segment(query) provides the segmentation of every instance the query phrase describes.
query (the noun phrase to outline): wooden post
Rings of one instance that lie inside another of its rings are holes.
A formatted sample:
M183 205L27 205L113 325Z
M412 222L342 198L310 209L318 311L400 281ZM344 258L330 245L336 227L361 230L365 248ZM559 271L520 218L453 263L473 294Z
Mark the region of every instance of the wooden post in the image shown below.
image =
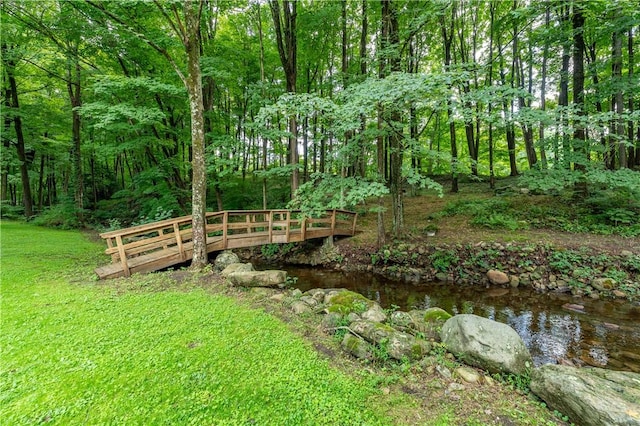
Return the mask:
M290 242L290 236L291 218L291 213L290 211L286 211L286 241L287 243Z
M181 235L178 223L174 221L173 227L177 245L180 255L180 256L182 260L186 260L185 257L186 254L183 249L183 244Z
M301 220L301 235L302 241L305 241L306 239L306 217Z
M359 214L355 213L354 212L353 217L352 231L351 234L353 236L355 236L356 232L356 228L357 216Z
M335 208L332 212L331 223L331 233L332 237L335 233L336 221L336 212Z
M247 213L246 216L247 230L247 234L251 234L251 214Z
M128 262L124 248L121 234L116 236L116 241L123 271L125 277L129 277L130 275L130 271L128 266Z
M113 239L110 237L106 239L107 243L108 249L113 248ZM112 263L116 263L118 260L119 254L114 253L110 256L112 256Z
M224 211L223 216L223 238L222 236L223 247L226 251L227 247L227 235L228 228L227 230L228 224L228 211Z
M272 243L273 241L272 236L273 238L273 219L274 211L272 210L269 211L268 224L268 228L269 226L268 233L268 239L269 243Z
M164 232L162 228L159 228L158 231L158 235L159 237L164 235ZM166 250L168 248L167 244L164 244L162 248Z

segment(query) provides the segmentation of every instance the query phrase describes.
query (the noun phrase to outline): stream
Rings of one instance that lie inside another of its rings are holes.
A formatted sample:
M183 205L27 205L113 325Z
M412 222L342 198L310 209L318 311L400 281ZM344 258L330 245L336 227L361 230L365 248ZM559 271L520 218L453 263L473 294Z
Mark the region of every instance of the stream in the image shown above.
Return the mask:
M587 298L576 298L567 294L539 293L529 288L487 288L438 283L422 283L417 285L389 280L379 276L362 272L352 273L308 267L287 266L279 268L288 271L289 276L298 277L295 287L303 291L315 288L347 288L378 302L385 309L391 308L405 311L439 306L452 314L475 314L508 324L516 330L530 350L536 366L548 363L569 362L578 365L587 365L617 370L640 372L640 306L621 300L595 300Z

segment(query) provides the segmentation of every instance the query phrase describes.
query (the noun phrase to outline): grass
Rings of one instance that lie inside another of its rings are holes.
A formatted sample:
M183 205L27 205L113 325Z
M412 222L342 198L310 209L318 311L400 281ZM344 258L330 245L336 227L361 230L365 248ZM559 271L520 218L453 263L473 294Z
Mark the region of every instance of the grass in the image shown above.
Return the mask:
M15 222L1 221L1 326L0 415L3 424L20 425L45 423L66 425L87 424L391 424L379 391L373 380L345 375L334 369L281 321L230 297L196 288L173 288L166 274L156 274L108 283L96 282L91 271L98 264L103 247L90 241L80 233L47 229Z

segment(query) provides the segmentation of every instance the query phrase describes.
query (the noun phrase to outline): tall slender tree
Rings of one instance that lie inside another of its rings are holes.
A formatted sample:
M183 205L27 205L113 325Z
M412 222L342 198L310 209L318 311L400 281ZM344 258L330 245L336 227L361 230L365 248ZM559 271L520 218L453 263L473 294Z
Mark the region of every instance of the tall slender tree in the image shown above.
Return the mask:
M269 0L270 9L271 9L279 56L284 70L286 82L286 91L289 93L295 93L297 80L297 31L296 27L297 15L297 1L283 0L281 5L279 0ZM289 136L289 143L288 147L289 163L292 167L291 184L291 198L293 198L299 186L299 171L298 166L299 160L297 136L298 138L297 119L294 113L288 118Z

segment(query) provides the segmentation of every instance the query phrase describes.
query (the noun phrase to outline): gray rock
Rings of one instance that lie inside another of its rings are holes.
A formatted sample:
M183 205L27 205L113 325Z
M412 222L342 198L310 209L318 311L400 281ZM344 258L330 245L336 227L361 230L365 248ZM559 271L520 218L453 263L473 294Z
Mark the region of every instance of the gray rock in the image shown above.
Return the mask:
M222 271L228 266L234 263L240 263L240 259L236 254L229 250L225 250L217 256L214 262L214 270L218 271Z
M304 295L299 299L308 305L313 308L317 307L319 304L319 302L315 299L313 297L306 295Z
M636 373L607 370L596 368L580 368L549 364L533 370L530 387L533 392L547 403L551 408L559 411L568 416L573 423L587 426L606 425L640 425L640 374Z
M390 357L399 360L406 358L415 360L420 359L429 352L430 348L429 343L421 339L416 338L410 334L398 331L388 325L369 321L359 320L361 321L354 321L350 326L353 331L364 338L369 342L380 346L386 349Z
M447 367L440 364L437 364L435 368L438 373L444 378L449 380L452 379L452 374L450 370Z
M413 310L408 313L411 318L411 322L408 327L423 335L426 340L440 341L439 330L447 318L441 317L439 314L439 308L430 308L427 310ZM442 311L449 317L451 316L446 311ZM427 311L431 312L431 314L427 315ZM435 311L431 310L435 309Z
M254 271L254 266L250 263L232 263L227 266L221 271L221 275L224 277L228 277L231 273L238 272L247 272Z
M276 293L269 298L272 300L278 302L283 302L285 295L284 293Z
M331 329L333 329L339 325L342 321L343 316L337 313L329 313L325 315L324 315L321 322L322 327L326 330Z
M286 281L287 275L287 271L273 270L269 270L265 271L236 272L229 274L228 278L232 285L244 287L278 287L283 286Z
M308 291L303 294L308 295L314 298L319 303L324 303L324 301L325 293L323 289L312 289Z
M440 335L443 342L448 350L466 363L483 369L493 373L499 373L503 372L517 374L525 374L532 366L532 358L524 343L515 330L505 324L471 314L455 315L443 325Z
M350 353L356 357L360 359L373 359L372 349L371 345L362 339L350 333L346 333L341 343L342 347Z
M374 303L368 310L361 314L361 318L368 321L377 322L383 322L387 320L387 316L383 309L382 309L378 303Z
M361 320L361 318L359 314L352 312L346 316L346 317L349 324L353 323L352 322Z
M449 384L445 393L447 393L465 390L466 389L464 385L457 383L453 382Z
M292 303L291 307L292 309L295 314L299 315L313 311L312 310L312 308L307 304L303 301L299 300Z
M406 312L400 311L395 311L390 314L389 322L394 326L405 327L409 327L413 320L410 314Z

